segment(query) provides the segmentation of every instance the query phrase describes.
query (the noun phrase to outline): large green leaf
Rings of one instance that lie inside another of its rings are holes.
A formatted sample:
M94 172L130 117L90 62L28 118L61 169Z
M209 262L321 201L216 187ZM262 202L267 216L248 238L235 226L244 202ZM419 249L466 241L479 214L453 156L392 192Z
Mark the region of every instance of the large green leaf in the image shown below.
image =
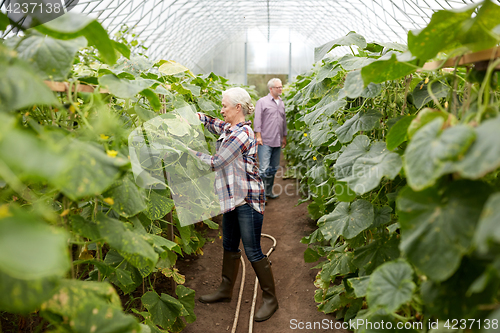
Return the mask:
M336 181L334 185L335 198L339 201L344 202L349 202L353 201L356 197L356 193L352 191L352 189L348 186L346 182Z
M171 89L177 92L181 95L192 95L191 91L181 83L177 82L176 82L172 84L171 85ZM185 103L184 98L183 100L182 98L181 103Z
M358 112L355 116L348 120L341 126L335 130L335 134L336 133L340 142L345 143L350 142L355 134L361 131L368 131L379 127L379 122L383 115L379 112L371 109L370 110Z
M101 272L102 276L106 278L111 282L122 289L126 294L130 288L134 287L135 282L132 277L132 272L126 269L123 264L119 266L124 268L118 268L98 260L81 260L79 261L74 261L73 264L88 264L93 265Z
M371 203L365 200L360 199L355 201L352 203L342 202L337 205L333 212L320 218L318 222L319 227L326 240L333 239L337 239L340 235L347 239L351 239L367 228L373 223L374 217L374 211Z
M437 118L420 129L414 136L408 145L406 151L404 165L408 183L414 190L418 191L433 185L440 176L453 171L454 167L453 162L469 148L475 138L475 133L473 129L466 125L459 125L440 131L444 122L442 118Z
M54 324L61 325L67 331L82 333L89 332L103 332L107 333L118 332L131 332L139 330L139 325L134 316L126 314L122 311L120 299L115 290L108 282L95 282L72 280L63 280L56 294L48 301L42 305L41 315Z
M360 70L358 70L354 71L348 72L345 79L344 88L347 97L352 98L356 98L360 96L363 92L364 90L364 85Z
M139 234L127 228L125 224L118 220L110 218L101 213L99 213L97 217L97 222L101 236L108 242L110 246L118 251L120 255L137 268L143 277L149 275L153 270L159 257L151 245Z
M351 278L347 280L347 284L352 288L354 289L354 293L357 298L364 297L366 296L368 285L370 280L370 276L362 276L364 277Z
M173 241L171 241L159 235L152 234L147 232L141 222L138 218L134 218L130 220L132 220L134 224L134 228L133 230L136 234L141 235L143 239L145 239L148 243L152 245L156 252L161 254L163 258L166 255L162 254L167 250L174 251L182 255L182 251L180 249L179 245Z
M327 104L320 107L315 107L317 108L304 116L304 121L307 125L311 127L321 115L325 115L328 117L330 116L340 109L344 107L347 103L345 99L342 99L338 100L334 100L331 102ZM319 102L318 105L320 104Z
M125 58L130 59L131 52L127 45L126 45L123 43L112 41L113 43L114 48L124 56Z
M134 80L121 79L116 76L112 74L108 74L103 76L99 78L99 83L102 85L107 87L112 94L118 97L123 98L131 98L143 90L148 88L153 85L156 81L150 79L146 79L138 78Z
M50 143L43 139L26 130L13 129L10 123L12 119L5 115L0 115L0 130L2 134L0 137L0 158L16 175L22 179L31 179L47 181L53 184L57 183L59 175L68 170L71 166L71 161L64 151L64 144L59 145Z
M377 42L374 44L377 44L384 47L385 50L394 50L402 52L404 52L408 50L407 46L405 45L393 42Z
M493 47L500 41L500 36L492 34L493 29L499 25L498 17L500 17L500 6L492 0L487 0L483 2L476 15L463 23L463 30L467 29L467 33L460 35L462 44L466 45L469 50L474 51L478 51Z
M474 236L474 242L478 249L482 253L486 253L492 241L498 243L500 242L500 229L498 226L498 222L500 219L500 193L495 193L490 196L487 201L485 205L479 221L479 223Z
M165 294L158 295L156 292L151 291L144 294L141 298L143 304L151 315L151 319L155 324L160 326L164 329L169 329L175 322L177 317L182 316L189 316L190 314L181 302L169 295Z
M48 225L41 221L39 217L26 212L16 210L12 213L9 212L7 217L0 219L0 267L3 272L15 278L20 279L31 280L57 276L64 276L70 267L69 255L67 251L67 243L69 235L61 229L55 228Z
M8 16L2 12L0 14L0 31L4 31L8 26L10 23Z
M112 65L116 62L117 56L114 43L110 39L106 30L96 20L82 14L68 13L57 18L42 25L37 26L36 29L45 34L60 39L73 39L82 36L86 38L90 46L95 46L98 50L103 60L107 63Z
M143 108L138 104L136 104L133 109L130 109L126 111L129 113L134 113L144 122L146 122L158 116L158 114L154 112Z
M326 85L324 81L317 81L319 80L315 77L304 89L305 99L315 99L322 98L326 92L329 88L327 84Z
M393 180L398 174L402 167L402 162L401 157L397 154L387 150L385 142L376 142L371 147L369 152L355 161L352 168L352 175L346 178L339 180L347 182L348 186L359 195L369 192L379 185L382 178L383 177Z
M459 9L438 11L434 13L430 22L425 28L417 32L410 31L408 34L408 47L413 54L423 61L433 58L440 52L445 52L461 46L467 46L471 51L476 51L494 46L498 41L490 32L494 27L498 25L498 15L500 15L500 9L490 1L485 1L475 17L470 18L478 4Z
M219 109L219 106L210 100L205 97L199 97L197 101L199 108L203 111L211 111Z
M370 139L365 135L360 135L355 138L351 144L349 144L345 150L340 156L337 160L334 166L334 172L336 180L348 177L352 175L352 168L354 164L357 159L369 153L370 147Z
M398 247L399 243L399 239L396 235L391 238L385 234L382 238L377 239L362 247L355 249L353 263L360 269L360 273L370 274L379 266L389 261L396 259L401 255Z
M384 206L380 207L374 207L374 214L375 212L373 227L379 227L391 221L391 218L392 208L388 206Z
M382 91L382 86L381 84L369 83L364 89L361 94L360 96L364 98L374 98L378 96Z
M35 105L56 105L58 102L54 94L32 70L27 63L16 58L12 59L4 45L0 45L0 111L11 111Z
M26 314L38 310L42 303L50 299L55 292L58 284L58 278L50 277L52 278L34 279L30 280L11 277L0 270L0 293L3 297L0 297L0 311L7 311L13 313L19 313Z
M376 269L371 275L367 290L367 301L371 311L374 308L381 307L389 312L394 312L400 308L400 306L411 301L416 286L413 280L413 271L411 267L406 261L400 259L398 260L386 263Z
M341 70L342 72L342 67L338 65L338 63L334 62L336 63L327 63L320 67L320 68L316 76L317 81L322 81L327 78L331 78L336 76Z
M120 309L112 307L105 303L89 303L81 306L77 314L75 314L76 319L70 322L70 327L72 326L73 331L78 333L93 332L113 333L116 332L139 332L140 326L136 318L132 314L127 314Z
M148 100L153 110L158 111L160 110L162 105L157 93L156 93L151 89L145 89L140 92L141 95L145 96Z
M104 260L104 264L113 269L110 276L108 278L114 285L118 287L126 294L132 293L139 285L143 283L143 278L138 269L131 264L124 258L114 249L110 249L106 254ZM130 284L129 276L134 283ZM101 270L102 266L101 264L100 268Z
M427 84L424 83L415 87L411 94L413 99L413 104L419 109L426 104L433 100L431 95L429 93L429 89L430 89L435 98L439 100L442 98L447 97L450 87L440 81L436 82L431 81Z
M314 49L314 55L315 61L321 60L324 56L326 54L330 51L338 46L348 46L355 45L359 47L360 49L364 49L367 45L366 39L362 35L358 34L352 31L345 36L331 41L319 47Z
M79 48L85 47L87 43L85 38L81 37L70 40L61 40L50 37L37 34L33 34L22 40L18 45L16 49L18 53L19 57L31 63L34 69L39 73L41 77L48 78L50 77L55 80L62 80L66 79L72 67L75 55Z
M469 18L477 5L466 7L460 9L450 10L441 10L434 13L429 24L423 29L419 31L410 31L408 34L408 47L411 53L423 61L433 58L442 50L450 49L458 45L459 35L464 32L457 28L461 26L461 23Z
M350 273L355 272L356 268L352 263L353 257L353 252L338 251L332 251L330 255L328 256L329 262L323 265L320 275L322 280L327 282L330 281L334 281L337 275L346 275Z
M188 68L172 60L168 60L163 63L159 68L159 72L165 75L173 75L184 72L189 70Z
M372 58L362 57L357 57L349 54L344 56L338 60L339 64L347 71L359 69L375 61L376 60Z
M375 83L380 83L401 78L416 71L417 66L415 66L416 60L409 52L402 53L391 51L376 61L363 67L361 71L362 80L365 86L372 82Z
M127 75L124 77L133 79L139 77L147 78L156 80L158 75L151 73L147 74L143 72L146 72L153 68L152 67L154 63L150 60L144 56L136 54L132 54L130 60L125 59L121 59L119 64L115 65L113 68L113 72L118 75L119 73ZM164 93L166 90L160 85L156 88ZM142 73L146 74L141 76ZM121 75L118 76L121 77Z
M456 168L463 178L477 179L496 169L500 166L500 143L497 139L500 128L500 117L496 117L496 118L484 121L481 125L476 128L475 127L476 139L464 156L457 164Z
M146 205L143 193L139 190L137 186L131 179L130 175L124 177L116 182L115 185L102 195L106 197L111 197L113 200L112 208L122 216L127 217L133 216L146 209Z
M318 310L325 313L332 313L341 309L348 304L350 300L345 296L345 289L343 285L339 285L333 286L327 289L324 293L324 300L322 300L320 305L318 305Z
M152 189L149 193L147 204L147 209L145 212L149 219L154 220L162 219L167 214L173 209L174 205L173 201L166 193L153 190Z
M437 118L441 118L448 123L453 123L453 117L451 114L434 109L429 108L425 108L420 110L417 115L410 123L407 130L408 139L411 139L416 132L421 128L427 124L431 122Z
M312 143L314 147L319 147L323 145L323 144L327 142L334 136L333 129L332 129L328 127L326 128L315 131L312 131L310 136L311 140Z
M194 97L195 96L200 96L201 91L201 87L197 86L198 85L183 83L185 84L182 84L184 88L188 89Z
M95 222L86 220L86 219L79 215L70 215L70 221L72 229L72 232L91 240L100 240L100 235L97 224Z
M153 131L159 130L161 135L165 136L165 124L169 133L175 136L184 136L190 133L191 126L187 120L178 115L165 114L151 120L147 122L148 128L147 126L148 135L156 134Z
M474 234L475 228L485 202L491 191L483 182L464 181L452 182L442 193L435 188L431 188L418 192L413 191L410 187L403 188L399 193L396 204L402 238L400 248L414 265L424 274L434 281L443 281L450 277L457 269L463 256L469 252Z
M390 129L387 135L387 140L386 138L387 145L387 149L391 150L391 151L398 147L402 143L406 141L408 137L407 132L409 126L412 121L416 116L408 115L402 118L395 123Z
M100 149L92 145L78 141L74 141L68 148L70 151L69 155L75 162L74 166L70 169L60 174L57 180L57 184L67 196L74 200L86 196L99 194L112 185L119 173L119 167L121 162L108 156Z
M195 300L195 291L186 287L182 285L178 285L176 288L176 294L180 303L182 304L189 314L190 315L184 315L187 322L187 323L191 323L195 321L196 320L196 316L194 312Z

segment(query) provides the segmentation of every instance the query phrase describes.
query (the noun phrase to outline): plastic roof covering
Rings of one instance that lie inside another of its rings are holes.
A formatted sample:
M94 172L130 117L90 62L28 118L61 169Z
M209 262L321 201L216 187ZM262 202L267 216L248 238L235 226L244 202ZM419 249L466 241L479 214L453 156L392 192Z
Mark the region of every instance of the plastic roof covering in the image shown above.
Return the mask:
M463 7L477 1L463 0L339 0L298 1L284 0L279 1L265 0L242 1L230 0L81 0L74 11L86 13L97 18L112 33L118 31L124 23L135 32L148 49L147 54L154 59L173 59L191 68L196 68L199 62L208 54L215 54L213 49L221 46L224 41L248 38L248 30L257 29L268 42L272 41L274 32L286 27L290 35L299 36L313 53L314 48L334 39L345 35L350 31L354 31L366 37L367 41L394 42L406 43L406 35L409 30L421 28L429 22L433 12L437 10ZM288 43L290 36L281 36Z

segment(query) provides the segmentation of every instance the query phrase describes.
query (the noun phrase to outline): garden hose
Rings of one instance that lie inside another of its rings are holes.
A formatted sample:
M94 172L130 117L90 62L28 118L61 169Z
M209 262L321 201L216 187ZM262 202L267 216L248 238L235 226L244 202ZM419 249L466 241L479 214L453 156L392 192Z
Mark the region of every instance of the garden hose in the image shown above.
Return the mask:
M245 262L242 255L240 258L243 267L242 272L242 279L241 281L235 316L231 333L235 333L239 317L239 313L241 305L242 296L244 288L246 271L245 266ZM257 276L255 280L253 297L250 316L249 323L249 333L253 333L253 320L255 309L257 295L259 283ZM268 258L276 247L277 242L275 238L270 235L266 234L261 234L261 236L269 238L273 240L273 245L266 254Z

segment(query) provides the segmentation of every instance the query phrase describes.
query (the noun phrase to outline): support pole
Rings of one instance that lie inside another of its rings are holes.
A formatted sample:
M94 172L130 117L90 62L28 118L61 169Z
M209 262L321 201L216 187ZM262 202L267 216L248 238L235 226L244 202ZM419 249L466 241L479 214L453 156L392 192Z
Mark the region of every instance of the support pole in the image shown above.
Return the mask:
M244 47L244 85L247 85L248 83L248 77L247 79L248 71L248 49L247 42L245 42Z

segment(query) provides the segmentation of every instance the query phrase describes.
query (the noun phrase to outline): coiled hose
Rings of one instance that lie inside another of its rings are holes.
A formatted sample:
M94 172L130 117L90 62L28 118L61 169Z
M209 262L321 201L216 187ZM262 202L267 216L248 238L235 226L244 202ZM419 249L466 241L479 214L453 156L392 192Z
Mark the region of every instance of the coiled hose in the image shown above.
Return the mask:
M235 333L238 322L240 309L241 306L242 296L244 288L246 271L245 266L245 262L242 255L240 258L242 265L242 276L239 293L235 314L235 316L231 333ZM249 333L253 333L253 320L255 309L257 295L259 283L256 276L255 280L253 297L250 316L249 323ZM267 257L269 257L276 247L277 243L276 239L270 235L266 234L261 234L261 236L269 238L273 240L273 245L267 253Z

